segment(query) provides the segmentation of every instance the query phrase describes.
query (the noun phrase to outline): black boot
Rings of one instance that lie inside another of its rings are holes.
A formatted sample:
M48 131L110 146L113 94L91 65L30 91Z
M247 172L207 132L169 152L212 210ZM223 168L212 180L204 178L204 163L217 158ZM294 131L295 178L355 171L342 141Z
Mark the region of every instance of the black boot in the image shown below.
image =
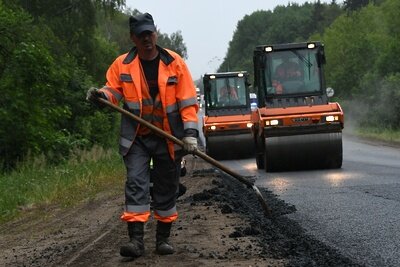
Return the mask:
M174 249L170 243L169 242L170 231L171 229L172 223L164 223L160 221L157 222L156 243L156 252L161 255L165 255L172 254L174 253Z
M126 244L120 247L120 255L124 257L139 257L143 255L144 253L144 243L143 239L144 235L144 223L142 222L128 222L128 230L130 241Z

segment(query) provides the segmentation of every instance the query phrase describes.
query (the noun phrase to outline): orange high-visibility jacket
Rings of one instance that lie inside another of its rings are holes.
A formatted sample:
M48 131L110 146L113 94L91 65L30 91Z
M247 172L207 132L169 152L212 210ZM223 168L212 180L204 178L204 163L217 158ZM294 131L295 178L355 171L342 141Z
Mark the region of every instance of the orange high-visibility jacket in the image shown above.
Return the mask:
M154 100L150 94L148 86L142 86L142 92L141 90L142 96L142 118L148 122L161 129L163 129L164 112L160 98L160 94L157 94ZM137 132L138 135L146 135L152 132L150 129L144 126L140 126Z
M159 97L161 101L163 112L162 124L163 130L179 139L184 138L186 129L194 129L198 130L198 119L197 114L198 108L197 97L194 84L190 73L183 59L176 53L170 50L157 46L160 54L160 60L158 72L158 77ZM131 51L118 57L109 68L106 75L107 83L100 91L104 93L110 102L117 104L123 100L123 108L137 115L142 117L144 107L142 90L143 86L147 87L147 84L135 46ZM128 116L122 115L119 147L121 155L126 155L133 142L139 128L139 124ZM175 145L168 139L169 154L174 158Z

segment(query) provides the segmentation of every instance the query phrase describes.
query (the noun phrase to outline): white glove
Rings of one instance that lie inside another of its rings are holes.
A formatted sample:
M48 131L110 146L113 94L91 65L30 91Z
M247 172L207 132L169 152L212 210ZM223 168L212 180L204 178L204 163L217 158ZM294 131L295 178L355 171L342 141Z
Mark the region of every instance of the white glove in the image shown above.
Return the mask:
M185 137L182 139L183 145L183 147L187 152L192 153L197 150L197 138L193 137Z

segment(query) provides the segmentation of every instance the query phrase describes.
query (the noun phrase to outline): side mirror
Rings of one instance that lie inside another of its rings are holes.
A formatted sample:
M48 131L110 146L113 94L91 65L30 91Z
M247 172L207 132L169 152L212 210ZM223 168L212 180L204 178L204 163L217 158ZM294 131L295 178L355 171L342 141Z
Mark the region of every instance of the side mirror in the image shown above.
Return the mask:
M334 89L330 87L326 88L326 93L328 97L332 97L334 94Z

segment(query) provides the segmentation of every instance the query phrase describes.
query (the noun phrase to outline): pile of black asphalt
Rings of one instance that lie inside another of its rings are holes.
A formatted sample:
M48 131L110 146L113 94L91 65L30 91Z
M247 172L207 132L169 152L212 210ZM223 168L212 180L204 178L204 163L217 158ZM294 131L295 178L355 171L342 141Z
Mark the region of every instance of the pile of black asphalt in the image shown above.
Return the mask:
M245 221L249 222L248 226L238 227L230 234L229 238L235 238L249 235L255 237L262 248L262 253L261 257L279 259L283 259L288 262L287 266L316 266L320 267L331 266L338 266L342 267L353 266L363 266L354 262L350 259L342 255L336 250L315 239L310 235L295 221L285 216L296 211L295 206L287 204L270 191L264 188L260 188L260 191L269 206L273 211L271 217L266 217L255 193L252 189L249 189L237 180L225 174L213 169L193 171L193 177L208 175L214 172L212 183L214 187L193 195L188 201L192 201L191 205L216 205L221 209L221 213L232 213L233 215L241 217Z

